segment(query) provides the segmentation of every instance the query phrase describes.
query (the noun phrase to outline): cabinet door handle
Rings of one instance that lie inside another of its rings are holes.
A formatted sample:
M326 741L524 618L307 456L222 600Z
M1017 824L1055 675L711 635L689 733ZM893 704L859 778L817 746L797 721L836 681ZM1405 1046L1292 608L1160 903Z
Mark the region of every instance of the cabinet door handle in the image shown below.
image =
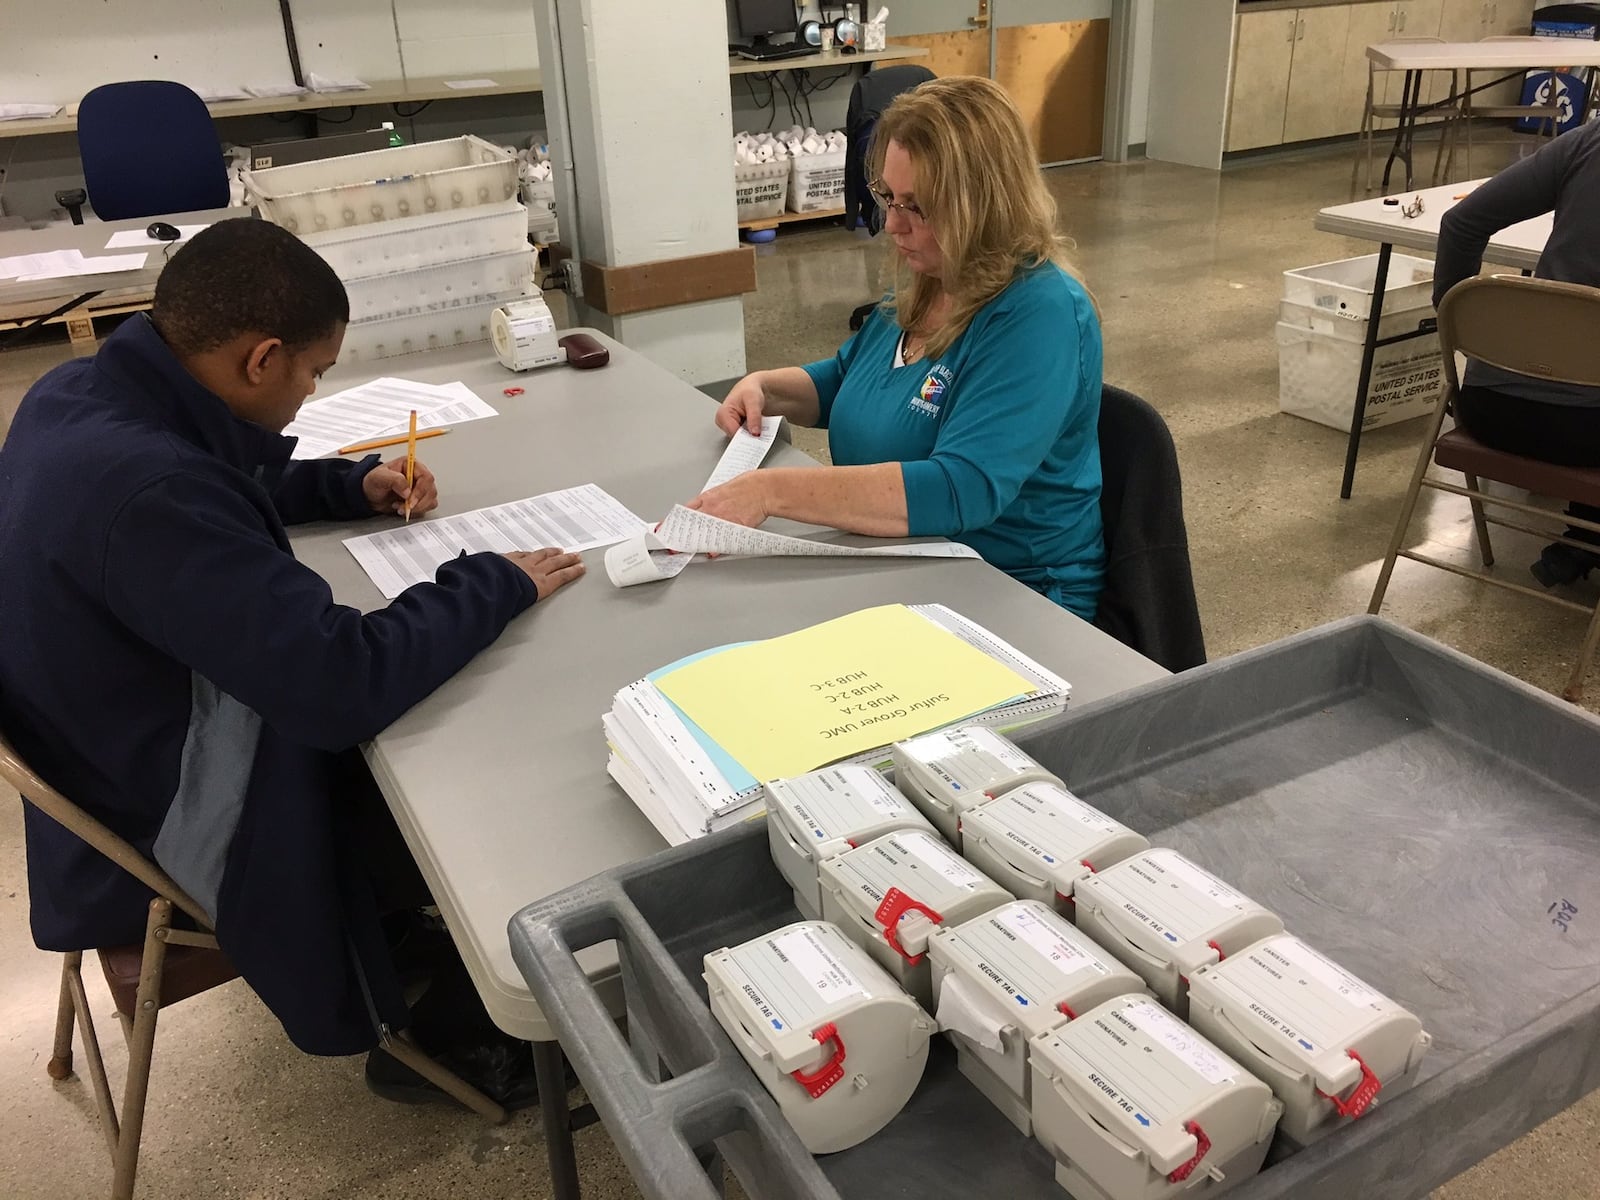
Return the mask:
M1406 26L1407 13L1403 10L1401 10L1398 17L1398 27L1402 32Z
M1297 23L1296 19L1292 17L1289 23L1288 30L1287 41L1292 43L1295 39L1296 29Z
M1395 32L1398 15L1397 10L1390 10L1387 28L1389 32Z
M1298 23L1297 40L1303 40L1306 29L1306 21L1302 18Z

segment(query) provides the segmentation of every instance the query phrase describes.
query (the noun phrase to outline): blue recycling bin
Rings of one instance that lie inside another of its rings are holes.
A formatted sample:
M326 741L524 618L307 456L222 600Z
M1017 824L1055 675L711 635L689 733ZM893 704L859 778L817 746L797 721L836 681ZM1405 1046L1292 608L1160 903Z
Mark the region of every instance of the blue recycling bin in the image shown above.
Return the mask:
M1520 102L1524 104L1549 104L1553 90L1561 112L1558 132L1565 132L1581 124L1588 107L1593 72L1586 67L1569 71L1531 71L1526 74ZM1583 40L1600 40L1600 4L1570 4L1549 7L1537 11L1531 27L1534 36ZM1534 133L1544 123L1528 117L1516 122L1517 130Z

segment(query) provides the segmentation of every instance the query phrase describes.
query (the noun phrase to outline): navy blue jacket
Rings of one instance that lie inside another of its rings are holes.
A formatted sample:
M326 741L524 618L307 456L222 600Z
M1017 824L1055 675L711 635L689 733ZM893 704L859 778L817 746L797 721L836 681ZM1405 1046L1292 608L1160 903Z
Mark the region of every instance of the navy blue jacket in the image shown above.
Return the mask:
M375 1045L378 1023L403 1028L407 1011L377 928L375 905L344 819L354 750L460 669L538 597L526 574L498 554L469 555L440 567L436 583L414 586L386 608L367 615L335 602L324 579L292 557L285 524L370 515L360 482L376 462L289 461L293 441L240 419L184 370L146 317L125 321L96 354L49 372L27 393L0 454L0 726L42 777L161 865L212 916L221 946L303 1051L347 1055ZM30 805L25 824L33 936L44 950L86 949L142 940L149 891Z

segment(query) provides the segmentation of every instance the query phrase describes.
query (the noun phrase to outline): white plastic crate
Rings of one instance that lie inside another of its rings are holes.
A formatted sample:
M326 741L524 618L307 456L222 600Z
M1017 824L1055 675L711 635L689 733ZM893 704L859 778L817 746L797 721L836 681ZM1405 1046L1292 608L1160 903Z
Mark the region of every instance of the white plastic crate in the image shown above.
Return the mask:
M843 206L843 200L846 153L842 151L811 155L801 155L790 160L790 174L787 204L790 211L800 213L832 210Z
M404 217L498 203L518 197L518 159L476 136L468 136L243 173L246 190L265 218L298 234L391 220Z
M759 164L736 164L734 168L737 212L738 220L745 221L773 217L783 213L788 192L790 167L787 159Z
M341 363L371 361L420 351L441 349L490 339L490 314L503 300L493 300L475 305L389 319L351 322L347 327L340 358Z
M471 306L492 300L501 301L530 294L534 283L535 259L532 249L526 248L505 254L491 255L389 274L345 281L349 299L351 321L380 320Z
M387 222L309 233L302 237L348 285L355 280L527 249L528 211L516 200L467 209L419 215Z
M1280 305L1280 320L1276 327L1280 372L1280 410L1336 429L1348 430L1359 378L1368 320L1350 321L1330 313L1285 301ZM1376 348L1362 429L1378 428L1431 413L1443 385L1442 354L1436 334ZM1432 310L1427 306L1386 314L1379 322L1380 338L1412 331Z
M1370 315L1375 286L1378 254L1293 269L1284 273L1283 300L1333 312L1353 321L1363 320ZM1433 269L1432 261L1401 254L1392 254L1385 290L1385 310L1401 311L1431 304Z

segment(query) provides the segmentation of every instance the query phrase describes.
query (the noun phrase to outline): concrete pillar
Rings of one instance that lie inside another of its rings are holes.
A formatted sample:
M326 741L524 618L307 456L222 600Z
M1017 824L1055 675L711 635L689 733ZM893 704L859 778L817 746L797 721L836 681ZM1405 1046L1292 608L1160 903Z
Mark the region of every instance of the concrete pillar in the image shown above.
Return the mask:
M730 89L727 67L727 21L724 0L674 0L669 4L634 0L535 0L553 158L571 164L571 177L557 192L564 239L575 205L577 248L582 259L608 267L622 267L735 249L739 244L732 181ZM575 307L576 320L598 327L694 384L740 376L744 370L743 306L738 296L612 317L580 302Z

